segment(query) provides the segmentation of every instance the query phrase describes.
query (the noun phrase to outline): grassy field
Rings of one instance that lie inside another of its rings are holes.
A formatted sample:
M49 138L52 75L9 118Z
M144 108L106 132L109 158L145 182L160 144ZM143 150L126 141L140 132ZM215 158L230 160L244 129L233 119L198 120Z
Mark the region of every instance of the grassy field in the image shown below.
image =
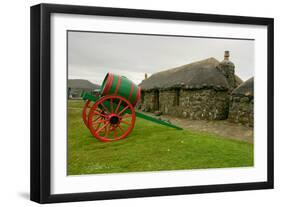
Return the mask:
M69 101L68 106L68 175L104 173L132 172L145 171L171 170L190 169L219 168L236 167L253 166L253 144L245 142L226 139L215 135L185 130L177 130L160 125L141 119L137 119L134 129L128 137L122 140L108 143L104 143L94 138L83 123L81 116L83 101Z

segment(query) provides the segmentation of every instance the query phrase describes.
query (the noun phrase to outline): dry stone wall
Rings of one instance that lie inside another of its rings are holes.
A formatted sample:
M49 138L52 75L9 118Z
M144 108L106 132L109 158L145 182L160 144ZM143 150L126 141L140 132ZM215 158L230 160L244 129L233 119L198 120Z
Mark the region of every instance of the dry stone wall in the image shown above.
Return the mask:
M161 90L159 96L159 110L164 114L168 114L176 116L180 116L180 107L179 109L177 102L176 104L177 95L177 91L175 90Z
M253 97L247 96L232 95L234 96L230 97L230 103L229 118L228 116L229 121L236 123L239 123L243 125L250 126L252 127L253 126L254 118L254 101Z
M157 99L156 91L152 90L154 91L146 91L141 93L143 93L142 96L143 100L142 98L141 110L148 112L153 112L157 110L158 110L156 105Z
M197 120L217 120L226 119L228 115L228 104L229 97L227 91L218 91L211 89L206 89L202 90L182 90L180 98L180 106L182 109L182 116L190 119Z
M184 89L176 90L177 89L169 90L161 90L159 93L159 108L157 107L156 100L157 96L152 92L145 92L142 108L144 111L148 111L153 112L157 110L161 111L162 113L194 120L217 120L226 119L228 115L229 96L227 91L217 91L213 89L188 90Z

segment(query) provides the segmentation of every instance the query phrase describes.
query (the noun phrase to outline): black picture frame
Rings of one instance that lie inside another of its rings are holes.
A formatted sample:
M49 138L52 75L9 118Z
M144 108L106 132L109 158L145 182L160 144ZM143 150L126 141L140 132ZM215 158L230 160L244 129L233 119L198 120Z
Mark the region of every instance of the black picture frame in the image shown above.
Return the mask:
M31 65L31 145L30 158L31 162L30 187L30 200L40 203L46 203L113 199L153 196L160 196L186 194L204 193L263 189L271 189L274 185L274 154L273 150L274 112L273 98L274 90L273 66L274 58L274 51L273 47L274 41L274 20L270 18L253 17L187 13L164 11L142 10L81 6L46 4L40 4L31 7L31 34L30 38L31 46L31 55L30 59ZM50 174L51 166L50 153L51 145L50 141L51 119L50 109L51 105L51 89L50 81L51 77L50 64L50 15L53 13L61 13L121 17L145 18L154 19L175 20L201 22L213 22L238 24L259 25L267 26L267 57L268 61L267 66L267 73L268 77L267 84L267 111L268 115L267 124L268 129L267 134L267 182L255 182L231 184L208 185L198 186L174 187L146 189L128 190L97 192L92 192L68 194L50 194Z

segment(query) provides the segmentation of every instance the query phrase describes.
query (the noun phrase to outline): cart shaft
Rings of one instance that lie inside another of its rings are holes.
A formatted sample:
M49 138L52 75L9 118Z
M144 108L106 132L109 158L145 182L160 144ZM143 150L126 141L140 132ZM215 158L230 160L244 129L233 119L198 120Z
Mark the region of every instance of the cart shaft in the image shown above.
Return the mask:
M137 111L135 112L137 117L153 122L159 124L170 127L175 129L182 130L182 128L167 122L147 115ZM83 99L84 100L90 100L94 102L95 102L101 97L94 96L86 92L82 92L81 96ZM104 104L107 108L110 108L110 104L107 100ZM125 110L124 113L130 113L130 111L129 110ZM120 107L121 111L123 108L121 105ZM116 105L115 103L112 104Z

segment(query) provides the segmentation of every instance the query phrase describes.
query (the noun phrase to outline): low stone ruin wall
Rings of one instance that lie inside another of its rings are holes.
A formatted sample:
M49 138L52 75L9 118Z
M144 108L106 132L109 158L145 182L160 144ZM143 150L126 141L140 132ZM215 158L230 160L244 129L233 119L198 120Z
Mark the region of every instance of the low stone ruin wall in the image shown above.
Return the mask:
M253 97L243 96L233 95L235 96L230 97L230 107L229 114L228 118L230 122L239 123L243 125L253 127L254 117L254 101Z

